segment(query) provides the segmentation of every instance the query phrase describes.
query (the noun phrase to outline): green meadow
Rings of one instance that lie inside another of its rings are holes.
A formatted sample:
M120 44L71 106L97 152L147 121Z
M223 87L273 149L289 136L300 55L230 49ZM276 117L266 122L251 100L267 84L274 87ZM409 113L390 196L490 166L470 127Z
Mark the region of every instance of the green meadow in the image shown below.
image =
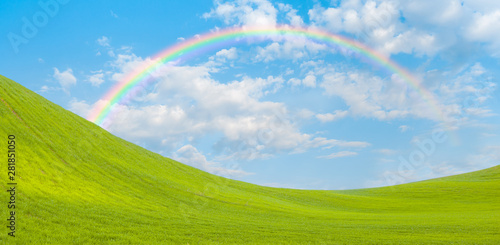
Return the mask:
M301 190L265 187L215 176L159 155L117 137L88 121L68 111L5 77L0 76L0 160L2 164L0 174L2 189L0 196L0 243L5 244L500 244L500 166L464 174L390 187L339 191ZM8 135L16 135L16 156L15 237L8 236L9 203L7 152Z

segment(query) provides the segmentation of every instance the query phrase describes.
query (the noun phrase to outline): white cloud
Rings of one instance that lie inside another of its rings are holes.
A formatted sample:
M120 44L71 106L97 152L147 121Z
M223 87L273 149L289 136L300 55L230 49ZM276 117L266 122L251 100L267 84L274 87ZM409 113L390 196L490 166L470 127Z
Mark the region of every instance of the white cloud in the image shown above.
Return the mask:
M113 12L115 11L110 10L110 12L111 16L115 18L119 18L117 14L115 13Z
M99 38L95 41L101 46L106 47L110 47L110 39L108 37L104 36L103 36Z
M313 25L324 26L334 33L340 32L343 28L342 19L341 15L343 10L336 8L331 8L325 9L318 5L314 5L316 6L308 11L310 20L313 22Z
M442 0L437 2L429 0L419 1L409 1L401 3L400 9L402 9L404 15L407 20L413 23L423 23L431 25L448 26L452 25L459 24L463 21L464 16L467 9L461 5L461 1L457 0Z
M115 105L113 120L104 121L104 127L118 135L141 145L146 145L152 149L166 154L184 145L186 141L195 142L208 134L220 134L221 138L215 142L214 148L218 158L226 160L247 160L270 157L278 153L301 153L313 148L352 147L366 147L371 145L367 142L347 141L324 138L302 133L290 117L291 113L283 103L260 101L264 95L275 93L281 88L285 80L281 77L252 78L244 75L237 80L225 83L221 83L213 79L211 74L214 70L207 64L196 66L178 66L174 65L158 67L154 77L155 83L154 90L142 91L138 101L135 95L135 101L141 103L134 106ZM119 81L126 73L153 62L148 58L141 58L132 53L117 54L111 66L115 71L110 77ZM235 49L224 49L218 54L226 59L235 57ZM310 111L296 111L297 115L301 118L315 115ZM75 104L73 108L86 108L80 104Z
M317 158L331 159L345 157L353 156L358 155L358 153L349 151L343 151L339 152L333 153L332 154L324 156L320 156Z
M287 83L291 85L293 87L301 85L305 86L303 87L315 88L317 84L316 82L317 80L315 75L311 72L312 73L308 73L302 80L295 77L289 79Z
M297 13L298 11L288 4L278 3L278 6L279 10L286 13L286 20L293 26L304 26L304 22L302 18Z
M483 105L489 99L496 88L496 84L490 81L490 73L477 62L456 74L445 70L427 72L421 75L419 80L423 81L426 92L435 100L429 100L429 95L423 96L421 92L414 89L409 82L403 80L396 75L383 79L370 73L346 67L336 67L332 65L316 64L311 67L313 73L319 81L319 87L323 88L326 95L341 98L348 107L349 115L370 118L375 118L379 120L392 120L398 118L420 118L432 120L438 122L445 122L450 125L456 124L457 120L465 120L472 116L478 116L485 117L493 115L491 111ZM342 114L331 113L319 115L318 119L325 121L338 119ZM403 126L402 131L407 130Z
M116 70L110 77L115 81L120 81L125 78L126 75L134 71L138 70L142 70L149 65L153 64L153 61L149 57L145 59L139 57L132 53L121 53L117 55L113 53L112 57L116 58L109 64Z
M493 12L487 13L475 13L473 20L469 24L464 35L468 40L489 43L490 45L489 47L496 52L496 56L500 54L500 34L497 30L500 25L500 9L498 9Z
M463 0L465 6L471 9L481 12L488 12L495 11L499 9L500 9L500 2L496 0Z
M497 32L492 31L500 22L500 7L498 3L490 0L474 1L444 0L436 2L431 0L409 1L362 1L341 1L339 6L326 8L317 3L308 13L312 26L327 29L335 33L346 33L350 35L354 35L357 39L383 53L390 54L406 53L420 55L435 56L440 50L448 54L461 52L463 46L478 41L487 43L490 49L495 51L494 55L500 55L500 39ZM464 44L463 40L468 40L468 44Z
M310 74L308 75L304 78L302 82L304 85L304 86L313 88L316 87L316 77L314 75Z
M46 85L44 85L40 88L39 92L42 93L46 93L51 91L55 91L62 90L61 88L54 87L50 87Z
M355 116L361 116L383 120L388 120L396 118L403 118L412 113L427 118L435 118L435 115L429 114L428 107L419 95L415 94L408 94L406 86L395 79L389 81L385 81L378 77L375 77L365 73L360 73L353 71L343 72L329 71L323 75L323 81L320 86L325 89L326 95L337 96L342 98L348 107L351 114ZM329 119L326 116L322 119ZM330 119L335 117L329 116Z
M270 1L262 0L238 0L233 2L227 2L215 1L216 7L209 12L203 15L204 18L220 18L227 24L233 24L241 26L248 26L252 27L257 26L275 26L277 22L277 10Z
M74 99L71 100L69 104L69 109L76 114L82 117L86 118L91 109L91 105L90 105L85 101L84 100L80 101L74 98Z
M227 60L233 60L237 58L238 56L237 51L235 47L233 47L229 49L223 49L219 51L216 53L216 57L219 59L222 59L224 62L227 58Z
M54 72L53 77L61 86L67 93L68 91L70 86L76 85L77 81L77 80L73 74L73 70L70 68L69 68L62 72L59 71L59 69L54 67Z
M263 95L277 92L284 82L282 77L252 78L244 76L237 80L223 84L212 79L211 74L213 70L208 65L192 66L173 66L159 67L155 76L156 82L155 89L151 92L143 92L141 98L149 106L130 106L120 105L116 106L113 120L107 122L106 126L111 132L140 144L167 153L182 146L189 137L189 142L194 142L207 134L222 133L222 137L215 143L214 148L220 160L248 160L271 157L279 152L300 153L316 148L327 149L337 147L363 148L369 146L368 142L348 141L330 139L302 133L290 118L290 114L284 104L259 100ZM150 64L153 60L138 57L132 53L117 54L111 65L116 71L112 76L116 80L137 67ZM330 113L315 116L320 120L326 121L339 119L349 115L349 111L336 111L335 114ZM232 49L226 49L218 53L225 58L234 58ZM316 81L318 73L306 72L306 77L300 83L308 79ZM325 70L320 61L311 67ZM314 115L309 111L309 116ZM306 83L311 86L312 82Z
M276 5L269 1L265 0L238 0L234 1L214 1L215 7L209 12L203 15L204 18L214 18L221 19L227 25L241 26L245 28L264 27L272 27L281 24L287 23L292 26L304 26L305 24L301 16L298 15L298 11L288 4L278 3ZM280 12L284 15L283 20L278 20ZM272 46L268 48L273 48Z
M88 80L92 85L93 86L99 87L104 81L104 74L101 69L100 71L94 72L91 73L95 73L89 76L88 75Z
M468 1L463 4L457 0L443 0L438 3L430 0L402 2L392 1L368 1L362 2L354 0L352 1L341 1L338 7L323 7L318 3L308 11L310 26L315 28L326 29L332 32L354 36L360 41L386 55L402 53L413 54L420 56L433 56L442 51L448 54L461 52L459 46L463 44L463 40L475 41L482 40L491 44L496 50L500 49L499 37L493 32L481 31L497 24L498 11L484 10L488 3L476 4ZM239 0L237 1L215 1L215 7L208 13L204 14L204 18L221 18L227 25L248 26L274 26L278 23L288 23L293 26L304 26L304 21L290 4L277 3L276 6L265 0ZM306 57L305 47L297 47L291 52L282 52L277 44L271 44L260 51L259 60L270 61L288 55L298 58ZM466 30L475 30L477 35L470 35ZM482 26L487 27L475 29L474 26ZM468 36L478 36L475 40Z
M326 29L334 33L353 35L358 40L379 51L388 55L401 53L434 56L441 51L447 55L460 53L464 42L485 42L490 49L494 51L493 55L500 55L500 39L497 33L493 31L500 21L500 5L492 0L473 1L443 0L438 2L430 0L412 1L395 1L373 0L367 1L350 0L341 2L335 7L323 7L320 3L316 3L312 9L308 9L309 25L316 28ZM215 1L215 7L210 12L202 15L206 18L220 18L226 25L248 26L274 26L278 23L285 23L295 26L305 26L304 20L290 4L278 3L274 4L266 0L238 0L236 1Z
M485 117L493 115L489 109L484 107L485 102L492 97L492 93L496 88L496 84L491 81L489 73L480 63L476 63L466 67L452 78L448 78L444 73L440 74L429 75L430 80L444 80L445 82L440 83L437 90L441 98L455 104L455 114L465 120L471 117L476 116Z
M231 169L222 167L221 164L207 160L206 157L193 146L189 144L181 147L174 153L172 158L178 161L208 172L211 173L223 176L232 176L230 177L239 176L243 176L251 174L240 169Z
M404 53L412 53L432 55L436 53L441 47L432 33L428 33L414 28L413 29L400 22L400 7L398 3L390 1L367 1L363 4L358 1L342 1L340 6L325 8L317 4L308 12L312 26L320 28L325 28L335 33L339 33L344 32L356 36L360 41L368 44L383 53L390 54L403 52Z
M261 62L268 62L280 59L293 59L291 60L307 59L312 57L316 55L321 51L329 50L330 53L334 51L330 49L327 49L326 45L313 42L307 39L303 38L289 38L283 37L282 40L276 41L263 47L256 47L256 53L254 60ZM276 39L281 39L279 38L273 38Z
M302 84L302 81L300 79L296 78L291 78L287 83L293 86L298 86Z
M319 120L324 123L325 122L329 122L338 120L346 117L349 113L348 111L336 110L333 114L331 113L321 114L317 114L316 117Z
M274 60L280 56L282 52L281 52L280 48L280 44L276 42L272 42L274 43L268 45L264 48L258 47L256 58L258 60L262 60L266 62Z
M432 56L442 49L441 44L436 39L437 36L413 29L397 34L393 27L385 29L380 29L373 31L371 38L372 42L377 46L379 51L388 54L395 54L402 53Z
M43 85L40 90L40 92L43 92L41 93L46 92L49 90L49 87L45 85Z

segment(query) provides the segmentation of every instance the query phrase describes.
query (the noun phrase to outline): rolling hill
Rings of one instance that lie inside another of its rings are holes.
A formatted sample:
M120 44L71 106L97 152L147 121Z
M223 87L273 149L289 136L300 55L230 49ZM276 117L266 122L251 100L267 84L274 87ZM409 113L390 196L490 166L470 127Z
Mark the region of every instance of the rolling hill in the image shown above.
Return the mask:
M0 140L2 169L0 182L3 190L11 189L8 178L8 135L15 135L16 147L16 215L16 228L15 237L8 236L9 203L10 193L5 191L0 192L1 243L8 244L254 244L354 244L358 243L381 244L500 244L500 166L465 174L390 187L339 191L300 190L265 187L219 177L180 163L144 149L117 137L88 121L58 106L7 78L0 76Z

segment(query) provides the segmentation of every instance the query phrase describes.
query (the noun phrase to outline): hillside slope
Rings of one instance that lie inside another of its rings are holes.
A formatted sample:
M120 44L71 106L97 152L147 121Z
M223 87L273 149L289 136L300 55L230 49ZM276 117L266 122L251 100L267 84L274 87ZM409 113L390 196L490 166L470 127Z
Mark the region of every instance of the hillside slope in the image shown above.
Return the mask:
M9 188L7 176L7 136L16 136L16 238L7 236L8 202L10 194L5 191L0 192L0 221L0 242L6 244L154 244L159 243L188 244L298 244L341 244L364 243L388 244L443 243L500 244L500 166L477 172L391 187L343 191L318 191L269 188L218 177L153 153L119 138L78 116L54 104L5 77L0 76L0 141L2 168L0 184L4 190Z

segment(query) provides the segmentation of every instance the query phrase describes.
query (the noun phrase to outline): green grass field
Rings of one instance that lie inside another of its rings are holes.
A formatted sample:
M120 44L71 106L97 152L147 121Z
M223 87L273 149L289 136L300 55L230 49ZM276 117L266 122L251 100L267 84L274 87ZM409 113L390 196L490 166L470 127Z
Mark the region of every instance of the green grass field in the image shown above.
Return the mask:
M355 244L500 244L500 166L465 174L391 187L340 191L314 191L264 187L215 176L151 152L117 137L4 77L0 75L0 159L2 166L0 173L2 189L0 196L0 242L6 244ZM7 173L7 137L11 134L16 135L16 238L8 236L8 202L10 198Z

